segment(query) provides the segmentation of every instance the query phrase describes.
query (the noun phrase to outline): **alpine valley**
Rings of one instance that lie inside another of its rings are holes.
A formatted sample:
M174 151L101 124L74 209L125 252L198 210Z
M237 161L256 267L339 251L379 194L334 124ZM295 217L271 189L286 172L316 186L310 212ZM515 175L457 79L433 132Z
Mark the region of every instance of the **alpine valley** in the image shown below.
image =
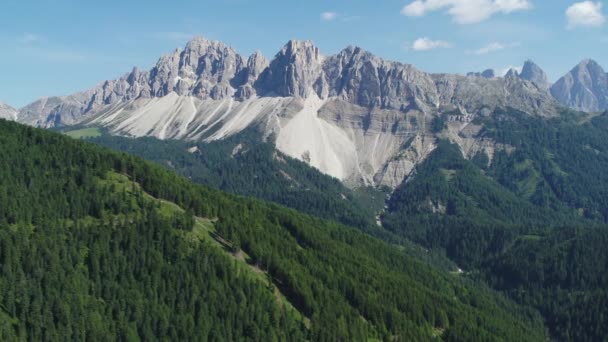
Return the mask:
M133 69L130 73L69 96L43 98L17 110L0 103L0 168L1 287L0 313L5 319L0 331L5 339L149 340L159 336L173 340L295 340L602 341L608 336L608 165L608 74L594 60L584 60L552 85L543 70L531 60L499 77L492 69L463 75L426 73L411 65L382 59L357 46L326 57L311 41L289 41L270 61L259 52L244 57L224 43L196 37L183 48L161 57L151 70ZM35 271L41 264L58 269L49 280ZM50 300L69 295L69 303ZM61 286L68 276L74 289Z

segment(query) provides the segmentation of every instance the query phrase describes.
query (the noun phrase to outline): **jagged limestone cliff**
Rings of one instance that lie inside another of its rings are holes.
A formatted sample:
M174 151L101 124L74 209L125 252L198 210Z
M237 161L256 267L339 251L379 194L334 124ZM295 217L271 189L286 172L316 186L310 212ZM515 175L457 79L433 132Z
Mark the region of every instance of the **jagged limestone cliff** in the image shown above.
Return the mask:
M96 87L70 96L45 98L28 105L19 112L18 121L42 127L82 124L108 127L112 133L129 136L152 136L162 139L215 140L227 137L253 126L263 131L266 138L274 140L278 149L352 185L384 185L395 188L433 150L438 137L445 136L460 144L464 151L484 151L491 156L493 149L501 147L477 138L468 127L475 117L487 115L496 108L512 107L531 115L552 116L557 114L557 104L548 92L537 84L537 78L527 80L515 75L504 77L476 77L425 73L408 64L384 60L358 47L348 47L334 56L324 56L311 41L289 41L270 62L260 52L246 58L224 43L198 37L189 42L186 46L160 58L150 71L133 70L119 79L102 82ZM442 133L431 127L437 118L459 122ZM467 138L460 137L459 131L467 131Z

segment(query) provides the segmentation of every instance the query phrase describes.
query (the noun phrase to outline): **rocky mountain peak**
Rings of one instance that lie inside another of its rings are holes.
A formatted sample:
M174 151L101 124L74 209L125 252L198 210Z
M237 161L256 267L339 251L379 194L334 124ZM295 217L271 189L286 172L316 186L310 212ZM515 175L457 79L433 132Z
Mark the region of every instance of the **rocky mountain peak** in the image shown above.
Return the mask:
M268 68L269 62L266 58L260 51L256 51L247 59L246 66L240 77L239 83L240 85L235 94L235 98L242 101L251 97L257 93L254 87L255 83L263 72Z
M208 39L203 36L195 36L186 44L185 49L186 50L202 51L206 51L210 49L214 49L216 50L225 48L227 46L223 42L219 41L215 41Z
M573 69L599 69L603 70L603 69L599 64L599 63L592 59L588 58L584 59Z
M584 59L568 73L558 80L550 89L552 95L562 104L578 110L594 112L608 109L608 76L602 67L596 61L589 59Z
M290 57L295 59L300 57L306 61L310 61L319 60L321 56L320 51L311 40L289 40L281 50L278 55L282 55Z
M0 119L3 119L16 120L17 116L17 110L12 107L1 101L0 102Z
M520 78L519 77L519 73L516 68L512 68L508 70L504 77L506 79Z
M437 99L437 90L430 75L420 71L411 65L398 62L385 60L359 47L349 46L334 56L329 57L324 64L324 69L328 79L330 95L339 97L346 101L365 107L373 107L402 110L424 107L428 103L435 103Z
M192 95L202 98L209 98L218 99L233 95L236 89L242 82L241 73L245 66L245 60L234 49L219 41L212 41L202 37L196 37L186 44L183 50L177 49L171 54L161 57L154 68L149 73L149 80L141 79L145 84L139 84L144 91L139 95L146 96L148 86L151 96L162 97L173 91L180 95Z
M546 73L536 64L532 60L527 60L524 64L521 72L519 75L519 77L525 80L533 82L537 85L542 89L548 89L550 85Z
M342 59L350 59L354 57L354 56L358 56L358 58L362 58L373 59L374 55L361 47L349 45L338 53L338 57Z
M306 41L290 40L279 52L272 61L269 66L260 76L256 83L256 88L261 92L266 94L287 97L285 96L307 97L313 92L322 97L325 91L324 80L322 76L322 67L323 59L318 48L310 41Z
M44 127L70 124L94 115L107 106L125 104L136 99L161 98L173 93L181 97L190 96L203 101L207 99L219 100L227 98L243 101L256 97L284 97L307 98L317 95L322 101L331 97L345 105L354 105L371 110L393 110L405 113L412 111L433 114L443 105L459 105L471 113L508 105L533 114L550 116L554 114L553 101L547 94L542 94L529 82L522 80L516 71L512 70L504 79L495 77L494 71L490 69L475 75L481 77L464 77L456 75L435 75L420 71L411 64L383 59L357 46L349 46L333 56L324 57L317 46L310 41L292 40L286 43L270 62L258 51L247 57L240 55L229 45L202 37L195 37L183 47L161 57L151 70L143 71L136 68L118 79L102 82L95 87L83 92L64 97L38 101L24 109L19 116L26 122ZM545 74L530 64L530 77Z
M248 58L247 63L248 77L248 81L255 81L264 70L268 67L269 63L268 59L259 51L256 51Z
M580 78L588 78L590 82L594 79L606 74L605 70L602 67L599 63L592 59L584 59L572 69L569 73Z

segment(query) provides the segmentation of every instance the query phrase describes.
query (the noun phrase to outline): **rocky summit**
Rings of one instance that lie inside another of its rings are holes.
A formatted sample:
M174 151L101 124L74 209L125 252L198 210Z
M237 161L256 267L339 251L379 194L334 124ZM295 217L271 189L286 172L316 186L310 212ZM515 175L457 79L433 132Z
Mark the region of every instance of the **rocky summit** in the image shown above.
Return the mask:
M521 73L518 75L523 79L532 82L539 86L541 88L547 90L550 86L550 82L549 84L548 78L545 72L536 64L532 60L527 60L524 64Z
M2 102L0 102L0 119L6 119L15 120L17 114L17 110L16 110L10 106Z
M15 116L19 122L41 127L51 127L77 124L106 127L113 134L129 136L152 136L157 138L211 141L226 138L251 127L261 130L265 139L271 140L279 150L351 185L383 185L395 188L434 149L438 138L446 138L458 144L467 157L483 152L492 158L496 149L506 148L476 135L482 129L475 124L475 117L490 115L496 108L512 108L535 116L550 117L558 115L560 102L582 109L605 107L606 74L589 62L552 87L549 94L546 74L529 60L520 74L513 70L503 77L497 77L492 70L466 75L424 73L412 65L383 59L359 47L347 47L335 55L326 56L310 41L290 41L269 61L259 51L246 58L224 43L196 37L183 48L161 57L151 70L143 71L136 68L118 79L105 81L93 88L70 96L44 98L22 108ZM574 93L583 86L596 89L593 96L582 98ZM437 130L436 121L446 122L445 126Z
M582 111L593 112L602 111L608 109L608 76L604 70L598 63L590 59L583 61L575 67L568 73L557 81L551 88L551 94L561 103L569 107Z

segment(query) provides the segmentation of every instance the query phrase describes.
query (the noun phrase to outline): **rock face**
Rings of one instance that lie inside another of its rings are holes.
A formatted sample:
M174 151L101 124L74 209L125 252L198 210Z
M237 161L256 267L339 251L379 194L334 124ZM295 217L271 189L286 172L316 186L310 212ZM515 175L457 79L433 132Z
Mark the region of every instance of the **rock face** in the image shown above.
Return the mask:
M335 56L328 57L324 67L329 87L329 96L336 97L363 107L405 110L419 108L435 107L438 99L437 90L430 75L420 71L411 65L383 60L358 47L348 47Z
M107 127L112 133L129 136L153 136L161 139L214 140L225 138L253 126L261 130L266 139L272 139L279 150L349 184L398 186L435 147L436 140L440 135L431 128L433 120L442 115L450 120L448 137L462 146L463 151L491 151L502 148L489 141L477 141L470 127L474 117L488 115L497 107L512 107L532 115L553 116L557 114L557 104L547 91L536 84L541 78L533 77L527 80L514 73L502 78L487 70L478 75L465 76L425 73L408 64L385 60L357 47L349 47L332 56L323 56L311 41L289 41L270 62L258 51L246 59L224 43L195 38L186 46L160 58L151 71L134 70L115 80L106 81L89 90L65 97L53 97L41 99L23 108L17 117L21 122L42 127L81 124ZM458 138L460 130L468 130L467 139ZM531 67L531 74L538 75L537 70Z
M2 102L0 102L0 119L16 120L17 116L17 110L16 110L10 106Z
M324 58L320 55L319 49L313 45L312 41L289 41L275 57L268 68L263 71L255 85L262 95L288 97L292 96L299 97L308 97L313 91L320 95L324 92L322 63Z
M593 60L588 59L583 61L574 68L567 74L558 80L550 89L552 95L563 105L579 110L593 112L600 111L608 109L608 76L601 66Z
M545 72L537 65L532 61L528 59L525 63L519 76L521 78L536 84L542 89L549 89L550 85L548 78Z
M440 96L439 101L442 105L452 105L461 109L465 114L486 115L498 107L511 107L530 114L545 116L556 116L558 109L554 100L546 91L540 89L531 82L523 80L519 77L516 71L511 69L504 78L496 78L492 79L476 78L447 74L433 76Z
M106 81L87 91L64 97L43 98L25 107L19 121L42 127L49 127L74 124L79 120L98 112L108 106L137 99L147 99L163 97L173 92L181 96L194 96L201 99L220 99L232 97L237 93L242 100L255 95L253 84L258 75L265 69L268 63L262 55L257 53L246 60L233 49L223 43L198 37L188 43L183 50L177 49L170 54L161 57L150 71L141 71L136 68L118 79Z

